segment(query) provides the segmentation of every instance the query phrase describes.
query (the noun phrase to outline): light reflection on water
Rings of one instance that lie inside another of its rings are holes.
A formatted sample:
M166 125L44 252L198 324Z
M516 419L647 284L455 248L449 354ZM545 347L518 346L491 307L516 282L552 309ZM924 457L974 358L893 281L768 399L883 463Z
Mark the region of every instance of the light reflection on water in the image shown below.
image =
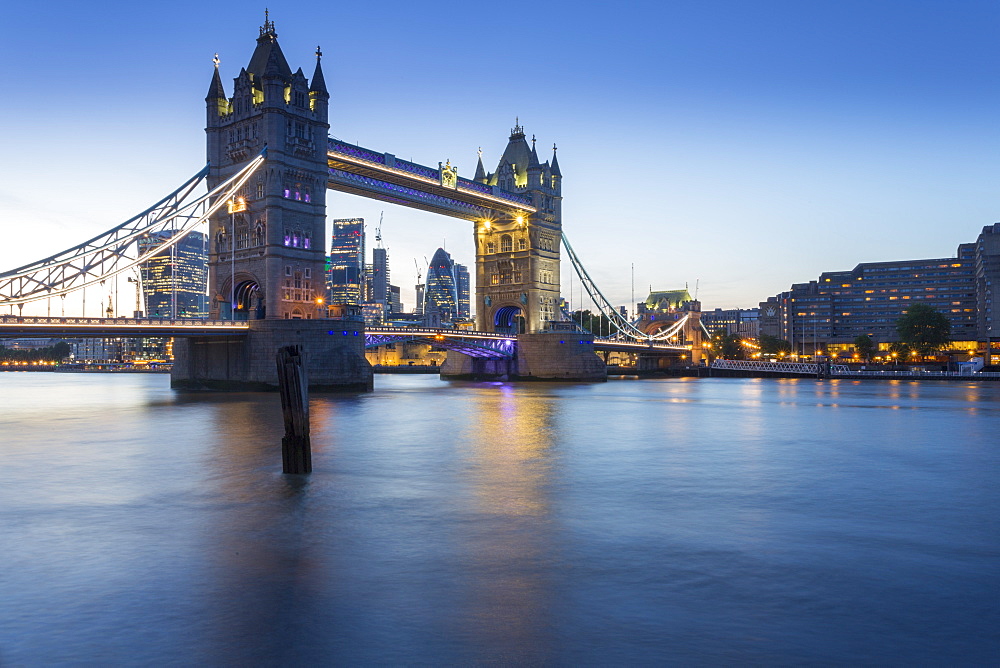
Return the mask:
M997 438L1000 386L985 384L730 379L619 381L599 385L444 383L432 376L380 376L371 396L315 395L311 400L314 474L300 477L280 475L281 415L276 394L195 395L170 392L166 376L0 373L0 555L0 665L175 663L213 665L522 663L604 665L759 663L988 663L997 653L1000 536Z

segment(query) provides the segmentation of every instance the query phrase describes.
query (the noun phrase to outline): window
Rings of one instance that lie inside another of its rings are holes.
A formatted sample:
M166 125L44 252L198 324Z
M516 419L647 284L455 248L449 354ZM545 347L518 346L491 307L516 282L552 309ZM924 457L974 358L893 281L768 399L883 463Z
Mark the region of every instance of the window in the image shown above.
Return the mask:
M500 243L500 248L501 252L512 252L513 248L512 241L512 237L509 235L502 235Z
M518 250L522 251L527 249L527 239L522 237L518 239Z
M495 253L495 243L491 241L492 242L487 242L486 247L486 253L491 254Z

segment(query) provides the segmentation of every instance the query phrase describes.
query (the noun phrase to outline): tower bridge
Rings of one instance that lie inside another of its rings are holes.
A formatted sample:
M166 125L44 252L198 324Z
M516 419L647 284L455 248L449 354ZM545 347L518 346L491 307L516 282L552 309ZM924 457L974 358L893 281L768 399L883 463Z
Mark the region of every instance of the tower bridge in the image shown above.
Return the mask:
M0 335L15 331L87 331L126 336L136 332L168 332L177 338L172 382L175 386L218 389L267 387L274 384L273 352L284 345L303 345L312 383L323 388L370 389L373 375L364 357L365 345L382 337L430 336L462 354L450 355L441 374L453 377L489 376L585 380L603 380L606 369L594 349L635 344L594 341L593 336L570 331L559 315L562 246L598 309L647 349L699 352L701 331L694 322L651 337L638 330L615 309L591 280L562 232L562 174L553 144L551 158L543 162L518 121L494 172L484 169L481 150L474 177L461 177L449 161L431 167L330 137L328 93L318 47L312 76L308 79L300 68L293 72L280 48L274 23L266 15L249 62L234 79L231 96L225 90L217 57L205 104L208 166L171 195L136 218L63 253L0 275L0 304L17 305L96 287L145 262L155 250L135 251L139 237L165 230L174 232L165 245L175 244L197 226L208 223L209 317L202 325L98 319L94 321L0 321ZM362 320L348 316L334 329L321 302L325 291L326 191L330 189L469 221L476 253L476 332L455 334L371 331L366 339ZM687 338L684 347L665 343L677 335ZM209 192L199 198L192 193L204 182ZM340 326L354 336L331 336Z

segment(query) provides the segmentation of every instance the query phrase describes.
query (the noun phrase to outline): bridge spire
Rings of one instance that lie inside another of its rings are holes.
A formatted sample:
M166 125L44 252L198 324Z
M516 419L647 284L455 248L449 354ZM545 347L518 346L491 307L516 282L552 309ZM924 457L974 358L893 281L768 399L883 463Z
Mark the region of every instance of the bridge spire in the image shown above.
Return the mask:
M317 46L316 53L316 65L313 76L311 80L310 93L320 93L326 95L328 98L328 92L322 70L321 65L322 52L320 46Z
M260 27L260 38L269 38L273 39L277 37L274 22L269 20L269 10L265 7L265 18L264 25Z
M478 150L478 161L477 168L475 173L474 180L481 183L486 183L487 175L483 164L482 157L482 151L481 146Z
M550 172L552 176L562 177L558 162L556 155L557 149L555 142L553 145L553 155Z

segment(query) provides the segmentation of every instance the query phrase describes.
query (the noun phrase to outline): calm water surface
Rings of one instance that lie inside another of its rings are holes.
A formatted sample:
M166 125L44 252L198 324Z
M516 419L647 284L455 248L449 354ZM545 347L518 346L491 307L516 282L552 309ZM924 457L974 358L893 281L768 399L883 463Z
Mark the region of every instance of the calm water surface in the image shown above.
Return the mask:
M0 665L392 665L411 664L674 665L765 664L996 665L1000 651L1000 384L725 379L616 381L595 385L446 383L433 376L377 376L373 395L312 397L314 474L297 478L280 474L281 417L277 394L196 395L172 392L166 376L2 373L0 385Z

